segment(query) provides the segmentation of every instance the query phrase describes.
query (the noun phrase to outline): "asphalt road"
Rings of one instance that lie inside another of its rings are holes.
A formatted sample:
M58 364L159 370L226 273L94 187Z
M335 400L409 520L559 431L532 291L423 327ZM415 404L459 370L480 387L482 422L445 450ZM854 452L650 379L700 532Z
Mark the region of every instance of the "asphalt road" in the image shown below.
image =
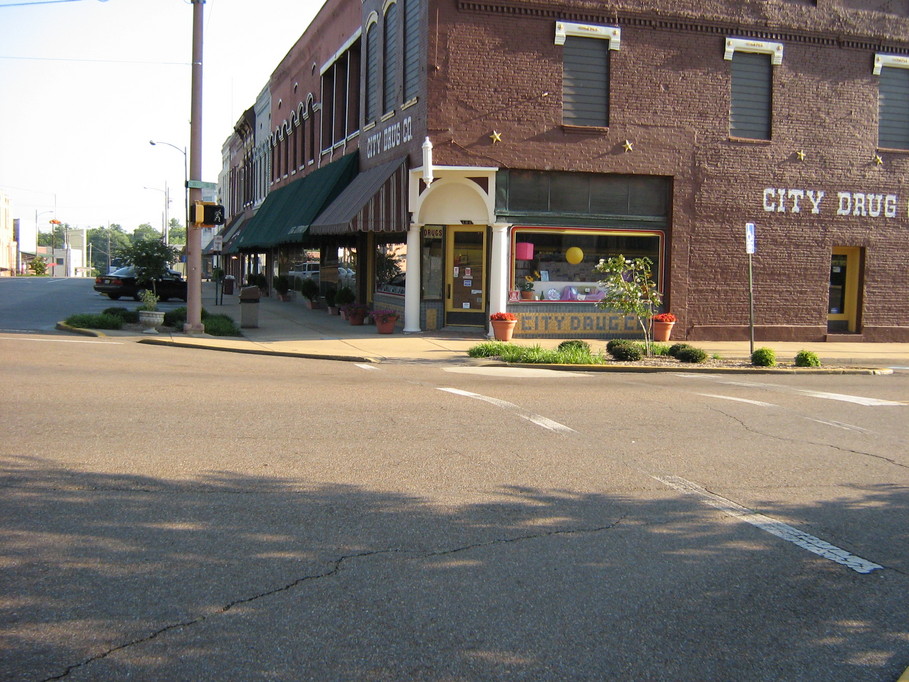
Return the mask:
M369 679L896 680L909 664L909 531L909 376L746 376L558 373L436 364L371 365L229 354L55 335L0 333L2 496L0 500L0 679Z

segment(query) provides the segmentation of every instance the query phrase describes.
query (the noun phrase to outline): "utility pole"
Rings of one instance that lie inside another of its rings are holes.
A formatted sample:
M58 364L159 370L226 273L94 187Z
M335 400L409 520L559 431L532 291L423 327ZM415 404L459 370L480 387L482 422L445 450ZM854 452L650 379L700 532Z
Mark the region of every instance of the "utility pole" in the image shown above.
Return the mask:
M189 190L189 206L194 206L196 201L202 201L201 179L202 163L202 99L203 51L203 10L204 0L191 0L193 8L192 77L191 91L190 176L191 186ZM184 332L205 332L201 320L201 229L195 226L187 219L187 319L184 325Z

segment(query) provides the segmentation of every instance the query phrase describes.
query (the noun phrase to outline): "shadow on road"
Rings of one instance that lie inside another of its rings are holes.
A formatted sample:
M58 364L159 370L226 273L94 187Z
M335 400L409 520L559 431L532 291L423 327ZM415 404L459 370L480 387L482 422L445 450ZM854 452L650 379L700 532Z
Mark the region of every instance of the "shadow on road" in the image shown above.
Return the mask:
M446 507L417 498L345 486L301 487L298 482L218 473L187 483L147 477L75 473L37 457L7 461L2 478L2 657L0 679L41 679L461 679L894 679L909 662L909 628L906 624L905 576L890 568L862 576L707 510L690 496L666 495L651 501L619 496L514 488L483 504ZM883 515L906 515L909 495L904 487L866 490L862 502L839 512L856 515L856 523L873 524ZM800 509L776 510L798 518Z

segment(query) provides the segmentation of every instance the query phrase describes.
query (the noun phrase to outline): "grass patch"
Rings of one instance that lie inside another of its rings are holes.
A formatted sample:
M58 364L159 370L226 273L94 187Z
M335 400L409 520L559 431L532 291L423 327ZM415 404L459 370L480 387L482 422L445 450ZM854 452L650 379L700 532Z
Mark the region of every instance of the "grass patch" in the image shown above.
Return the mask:
M592 352L587 344L564 344L558 349L544 349L538 345L530 346L523 346L497 341L487 341L479 344L468 349L468 355L473 358L492 357L497 357L506 362L526 364L603 364L603 357Z
M233 319L226 315L220 314L212 314L206 316L203 320L204 333L215 336L242 336L242 333Z
M112 314L102 313L100 314L75 314L70 316L64 320L65 324L71 327L86 329L99 329L118 330L123 327L124 321L122 317Z

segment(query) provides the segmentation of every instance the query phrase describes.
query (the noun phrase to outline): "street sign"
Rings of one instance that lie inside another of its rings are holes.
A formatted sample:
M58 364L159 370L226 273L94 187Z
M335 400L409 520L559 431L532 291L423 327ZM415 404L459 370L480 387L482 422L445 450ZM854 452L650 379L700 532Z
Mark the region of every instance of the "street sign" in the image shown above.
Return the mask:
M746 224L745 242L747 255L756 253L756 229L755 224L750 222Z
M217 188L217 183L200 181L196 180L190 180L186 182L186 187L190 189L202 189L204 190L209 189L209 190Z
M223 247L223 235L216 235L213 239L213 243L212 250L217 252L221 252Z

